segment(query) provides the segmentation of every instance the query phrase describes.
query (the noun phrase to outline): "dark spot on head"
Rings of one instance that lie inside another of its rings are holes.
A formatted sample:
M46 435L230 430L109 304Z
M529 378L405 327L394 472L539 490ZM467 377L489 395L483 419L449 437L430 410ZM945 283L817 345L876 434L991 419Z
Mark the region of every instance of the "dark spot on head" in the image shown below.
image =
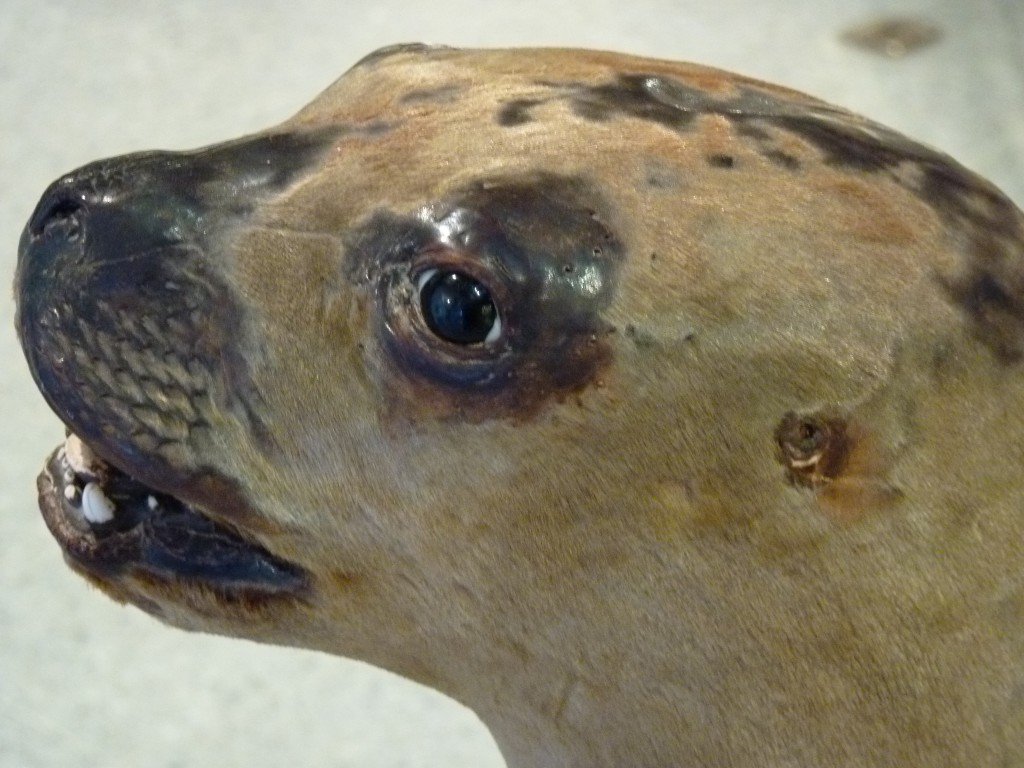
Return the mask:
M993 186L947 157L935 153L935 157L922 158L919 162L923 175L918 191L923 200L933 207L946 221L962 229L964 225L1009 240L1021 237L1021 214L1009 200ZM990 252L989 257L996 255Z
M849 457L850 447L846 422L842 419L798 414L791 412L785 415L776 430L774 436L780 461L786 469L789 482L803 487L816 488L826 484L840 475L845 468Z
M1003 287L999 285L994 276L990 272L979 271L963 288L958 298L972 315L986 311L989 308L1017 315L1021 314L1021 303L1019 299L1009 296Z
M823 153L826 164L867 172L875 172L894 167L908 158L907 148L914 145L903 137L897 142L890 141L897 135L886 129L885 142L878 136L850 123L824 119L812 113L808 114L780 116L774 120L777 126L790 133L799 136Z
M516 99L505 102L498 112L496 120L499 125L506 127L513 127L527 123L532 120L531 110L536 106L543 102L535 99Z
M936 278L946 293L970 320L975 337L989 348L998 360L1005 364L1014 364L1024 359L1024 228L1020 211L995 188L954 163L950 162L928 164L924 170L920 194L943 218L955 236L962 242L965 262L959 274Z
M750 139L761 145L770 145L773 140L771 132L764 126L754 121L743 120L741 121L735 121L734 125L737 135L744 138Z
M572 88L570 100L574 112L584 119L603 122L618 116L624 116L651 121L670 128L679 129L688 125L696 117L697 111L680 109L677 105L668 104L652 96L652 87L663 80L655 76L630 74L620 75L615 82L599 85L582 85Z
M707 157L708 164L712 167L726 169L731 169L735 166L735 161L733 156L725 154L712 154Z
M792 155L782 151L769 149L763 152L764 157L774 164L787 170L796 170L800 168L800 162Z
M998 360L1005 364L1017 363L1024 359L1024 286L1019 277L1013 289L990 269L978 264L964 277L942 283L948 294L966 314L971 319L975 336L989 347Z
M350 134L369 138L373 138L383 136L395 129L396 123L379 120L374 120L352 129Z

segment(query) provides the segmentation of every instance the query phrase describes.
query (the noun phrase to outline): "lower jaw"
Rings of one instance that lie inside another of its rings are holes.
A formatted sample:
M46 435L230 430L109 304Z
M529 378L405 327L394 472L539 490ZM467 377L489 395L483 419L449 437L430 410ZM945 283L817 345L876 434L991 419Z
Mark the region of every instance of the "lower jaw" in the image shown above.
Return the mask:
M308 577L300 567L283 560L177 498L151 490L106 463L94 459L87 468L81 459L81 442L71 435L67 444L53 451L37 481L40 509L47 526L74 568L104 587L128 576L180 586L190 585L204 587L225 595L300 596L308 586Z

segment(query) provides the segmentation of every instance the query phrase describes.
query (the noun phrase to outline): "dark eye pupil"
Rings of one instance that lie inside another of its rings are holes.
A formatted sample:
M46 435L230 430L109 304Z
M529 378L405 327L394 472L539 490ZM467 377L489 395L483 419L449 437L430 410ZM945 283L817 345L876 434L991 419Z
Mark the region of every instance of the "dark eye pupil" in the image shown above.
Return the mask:
M472 277L460 272L439 272L428 279L421 289L420 297L423 315L429 328L442 339L453 343L467 345L485 342L497 319L497 310L486 287Z

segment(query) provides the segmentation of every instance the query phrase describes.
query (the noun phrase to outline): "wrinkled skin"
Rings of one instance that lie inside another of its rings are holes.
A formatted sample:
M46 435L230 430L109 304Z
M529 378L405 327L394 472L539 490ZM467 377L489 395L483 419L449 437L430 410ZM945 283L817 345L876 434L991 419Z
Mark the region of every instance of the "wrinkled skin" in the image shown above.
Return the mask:
M112 531L82 522L57 453L39 479L41 509L72 566L106 591L176 626L358 657L435 687L472 707L489 725L510 766L1024 766L1024 477L1023 473L1024 227L1021 213L990 185L953 162L886 129L800 94L698 66L579 51L472 51L404 46L370 55L291 120L263 134L194 153L139 155L98 162L59 180L46 194L23 237L16 280L19 332L36 381L56 412L120 480L99 480L111 497L125 483ZM433 268L470 276L488 288L502 326L495 340L464 345L441 338L425 318L418 292Z

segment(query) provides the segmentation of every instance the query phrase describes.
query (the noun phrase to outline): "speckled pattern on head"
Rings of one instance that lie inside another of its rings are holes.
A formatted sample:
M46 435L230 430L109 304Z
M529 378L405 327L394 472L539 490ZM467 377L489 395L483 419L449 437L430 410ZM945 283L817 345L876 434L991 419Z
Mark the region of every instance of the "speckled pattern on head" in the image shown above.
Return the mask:
M413 44L370 54L292 119L261 134L190 153L146 153L100 161L64 176L46 191L22 238L16 282L19 333L35 382L74 436L53 453L39 479L41 510L72 567L109 593L177 626L358 657L432 686L472 707L491 729L511 768L815 765L1008 767L1024 765L1024 215L995 188L949 158L879 125L799 93L707 67L572 49L464 51Z

